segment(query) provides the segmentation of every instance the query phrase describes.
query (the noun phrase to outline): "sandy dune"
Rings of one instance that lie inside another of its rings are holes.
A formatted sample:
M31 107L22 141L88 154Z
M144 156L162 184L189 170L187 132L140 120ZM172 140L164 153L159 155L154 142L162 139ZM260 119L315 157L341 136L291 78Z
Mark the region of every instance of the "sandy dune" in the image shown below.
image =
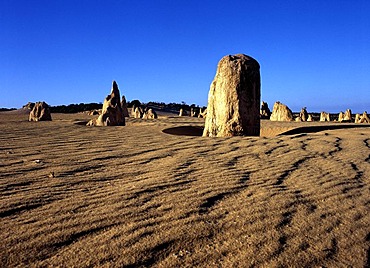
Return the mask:
M67 115L53 114L53 122L28 122L25 114L0 113L0 187L1 191L0 214L0 267L42 267L49 266L72 267L255 267L365 267L370 265L370 215L369 211L370 153L370 125L322 123L296 123L262 122L262 137L206 138L198 137L204 119L181 117L163 117L154 121L129 119L126 127L86 127L81 124L92 117L82 114ZM166 134L164 129L173 134L188 134L184 136ZM284 132L289 135L275 136Z

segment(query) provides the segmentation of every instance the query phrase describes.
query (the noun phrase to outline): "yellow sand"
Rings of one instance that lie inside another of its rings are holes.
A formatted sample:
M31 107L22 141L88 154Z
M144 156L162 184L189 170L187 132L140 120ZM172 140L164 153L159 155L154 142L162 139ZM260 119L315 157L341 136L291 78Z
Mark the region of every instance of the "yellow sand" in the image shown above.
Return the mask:
M285 123L262 121L262 137L205 138L197 136L182 136L166 134L162 130L180 127L197 128L203 125L204 119L184 117L161 117L157 120L128 119L126 127L87 127L77 123L87 121L92 117L82 114L67 115L53 114L53 122L28 122L25 114L0 113L0 257L0 267L43 267L47 266L72 267L314 267L362 267L369 265L370 223L369 204L370 158L370 126L365 125L322 123ZM293 129L292 135L275 135Z

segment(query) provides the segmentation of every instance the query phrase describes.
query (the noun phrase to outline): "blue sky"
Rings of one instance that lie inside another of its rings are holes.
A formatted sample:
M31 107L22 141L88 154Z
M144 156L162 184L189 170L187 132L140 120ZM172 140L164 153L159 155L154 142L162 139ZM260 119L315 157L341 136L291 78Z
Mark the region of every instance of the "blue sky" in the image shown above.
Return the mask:
M243 53L253 57L261 64L262 98L272 107L274 102L278 100L288 105L294 112L305 106L310 111L323 111L336 112L350 108L355 112L370 111L370 0L360 0L261 1L173 0L100 0L33 0L0 0L0 107L20 107L30 101L43 100L52 105L87 102L102 102L110 90L112 80L116 80L122 93L129 100L176 102L184 101L189 104L206 105L210 84L214 78L218 61L225 55Z

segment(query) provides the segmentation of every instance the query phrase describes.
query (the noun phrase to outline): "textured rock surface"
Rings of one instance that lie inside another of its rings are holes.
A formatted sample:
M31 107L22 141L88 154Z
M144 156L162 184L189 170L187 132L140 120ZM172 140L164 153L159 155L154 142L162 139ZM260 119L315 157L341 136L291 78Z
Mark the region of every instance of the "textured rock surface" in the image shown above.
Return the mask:
M263 101L262 101L261 105L260 114L261 118L264 119L270 119L271 113L270 109L269 108L267 103Z
M272 113L270 117L270 120L273 121L293 121L293 115L291 110L284 104L278 101L276 102L275 102Z
M123 112L124 117L129 117L129 115L127 103L126 99L124 95L122 95L121 108L122 106L122 114Z
M241 135L255 136L259 136L260 132L260 67L258 62L251 57L242 54L238 54L233 56L229 55L222 58L218 64L217 73L211 85L208 97L207 114L205 122L205 126L203 136L216 136L221 137Z
M91 126L125 126L125 118L123 114L121 105L120 94L117 83L113 80L111 92L105 99L103 105L102 112L97 119L92 120L86 125Z
M32 102L28 102L27 104L22 107L22 109L31 111L35 105L36 104Z
M307 122L311 122L314 121L311 114L309 114L307 120Z
M299 116L302 122L304 122L308 120L308 114L306 108L307 107L303 107L300 112Z
M142 118L144 114L144 113L141 107L136 107L133 113L133 117L136 118Z
M324 122L325 121L330 121L330 114L323 111L320 113L320 121Z
M352 122L352 113L351 109L347 109L345 113L344 114L343 120L347 122Z
M155 111L154 110L150 108L151 109L149 109L144 113L143 118L144 119L157 119L158 117Z
M360 117L358 121L358 123L370 123L370 118L368 116L366 110Z
M52 119L50 112L49 105L45 102L36 102L31 111L29 115L29 121L51 121Z

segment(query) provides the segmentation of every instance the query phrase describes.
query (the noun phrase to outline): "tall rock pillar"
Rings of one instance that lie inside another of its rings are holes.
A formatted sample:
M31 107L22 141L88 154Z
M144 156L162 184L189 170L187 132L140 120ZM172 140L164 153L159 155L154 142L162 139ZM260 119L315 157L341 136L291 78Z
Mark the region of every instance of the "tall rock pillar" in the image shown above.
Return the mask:
M218 64L216 75L211 85L208 97L207 114L203 136L212 136L219 137L238 136L242 135L249 136L260 136L260 65L256 60L249 56L242 54L224 56Z

